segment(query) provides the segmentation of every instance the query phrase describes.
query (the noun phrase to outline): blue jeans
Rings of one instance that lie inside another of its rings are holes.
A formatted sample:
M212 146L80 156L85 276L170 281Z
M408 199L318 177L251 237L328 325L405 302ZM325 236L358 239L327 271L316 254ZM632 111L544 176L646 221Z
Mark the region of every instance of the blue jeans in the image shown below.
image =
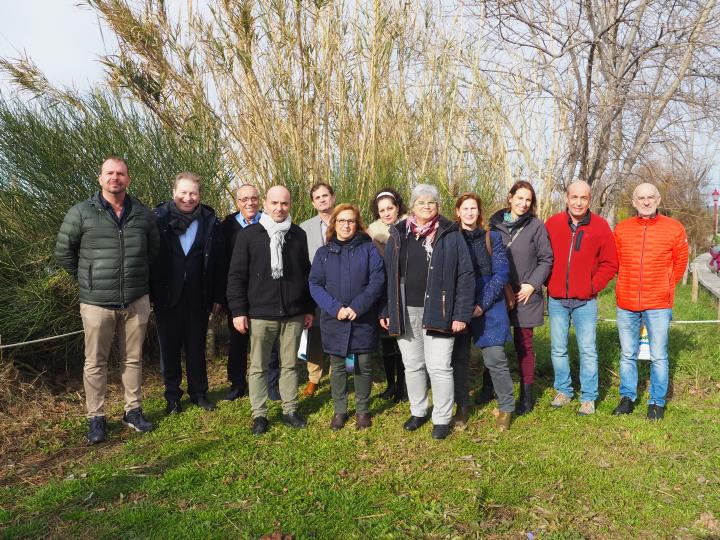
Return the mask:
M564 307L560 301L549 297L548 309L550 322L551 344L551 357L555 374L554 389L572 398L573 393L568 354L568 342L570 323L574 325L579 353L580 373L580 398L581 402L597 400L598 394L598 360L596 348L597 304L596 299L588 300L586 304L580 307L571 309Z
M667 351L669 323L672 317L672 310L668 308L664 309L653 309L642 311L630 311L617 307L617 323L621 348L620 371L620 397L627 397L634 401L637 399L637 384L638 380L637 359L639 347L641 321L645 326L648 333L651 361L650 372L649 405L655 404L659 406L664 406L668 387L669 375L669 363Z

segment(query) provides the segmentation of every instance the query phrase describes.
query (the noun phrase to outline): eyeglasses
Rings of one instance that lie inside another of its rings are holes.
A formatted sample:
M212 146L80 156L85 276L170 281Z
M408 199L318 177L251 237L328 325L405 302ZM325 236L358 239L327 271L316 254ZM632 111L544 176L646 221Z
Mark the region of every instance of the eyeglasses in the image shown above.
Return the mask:
M414 205L418 207L434 207L438 205L437 201L415 201Z
M243 204L245 204L249 202L258 202L259 198L260 197L254 196L252 197L245 197L238 199L239 202Z
M345 225L352 226L356 225L357 221L358 220L352 219L339 219L335 222L341 226Z

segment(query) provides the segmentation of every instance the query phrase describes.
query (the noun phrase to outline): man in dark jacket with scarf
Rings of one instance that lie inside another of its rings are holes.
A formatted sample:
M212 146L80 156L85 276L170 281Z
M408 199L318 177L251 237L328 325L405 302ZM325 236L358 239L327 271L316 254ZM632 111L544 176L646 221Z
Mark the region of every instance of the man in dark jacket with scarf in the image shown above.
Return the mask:
M552 268L548 283L548 307L551 336L551 357L555 374L554 387L557 393L551 404L556 409L569 403L573 394L567 346L570 321L574 325L580 358L580 407L577 414L588 415L595 413L595 401L598 395L598 361L596 347L597 295L616 274L618 265L614 238L608 223L600 216L590 211L591 191L590 185L583 181L575 181L568 186L566 195L567 209L549 218L546 225L554 257Z
M201 178L191 172L182 172L176 176L172 200L156 206L155 214L161 240L159 256L151 268L151 299L155 308L167 414L182 412L180 399L183 393L180 387L182 378L181 349L185 351L188 392L191 402L210 412L215 406L207 400L208 382L206 363L206 338L209 314L219 314L224 300L225 271L224 242L219 222L212 207L201 204Z
M103 162L98 179L101 189L89 199L74 206L68 211L60 228L55 249L56 260L78 281L80 310L85 336L84 384L89 425L88 439L91 444L105 440L107 430L104 405L107 382L107 366L110 349L116 333L119 337L120 360L125 402L124 424L140 432L152 431L153 425L145 419L142 410L142 346L150 313L149 288L149 264L158 251L158 234L151 211L139 201L126 193L131 181L125 159L112 155Z
M292 222L290 215L291 199L290 192L283 186L274 186L267 191L264 203L264 211L258 223L247 227L238 233L228 274L227 300L235 328L242 334L250 331L251 355L248 382L253 421L252 434L259 435L268 430L267 409L267 370L274 341L279 338L281 367L280 388L284 424L294 428L304 428L307 422L297 414L297 354L303 328L309 328L312 324L315 305L310 296L308 282L310 267L305 232Z

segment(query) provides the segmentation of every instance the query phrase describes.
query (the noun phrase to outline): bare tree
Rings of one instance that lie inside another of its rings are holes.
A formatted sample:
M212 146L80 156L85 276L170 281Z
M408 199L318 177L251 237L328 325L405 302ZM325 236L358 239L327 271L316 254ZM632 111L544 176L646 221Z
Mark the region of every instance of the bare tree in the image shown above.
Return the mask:
M611 215L616 193L633 173L651 144L682 133L687 123L699 118L717 120L717 72L707 67L716 66L720 45L716 37L720 19L715 0L688 0L665 2L642 0L485 0L474 13L486 23L486 37L495 44L496 52L483 67L509 104L507 118L509 133L526 165L533 170L549 171L555 186L561 189L574 179L582 179L593 185L602 211Z

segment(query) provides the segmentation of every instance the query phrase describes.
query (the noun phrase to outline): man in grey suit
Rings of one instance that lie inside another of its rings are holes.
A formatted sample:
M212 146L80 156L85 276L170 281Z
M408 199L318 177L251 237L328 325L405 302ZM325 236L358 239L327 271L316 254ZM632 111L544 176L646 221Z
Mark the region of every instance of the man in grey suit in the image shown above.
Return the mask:
M335 196L333 188L328 183L318 182L311 187L310 194L313 206L317 210L317 215L301 223L300 227L306 232L308 251L311 264L318 249L326 243L326 234L335 203ZM307 355L308 360L307 364L309 381L302 395L308 397L313 396L317 390L322 374L322 365L323 355L319 322L316 322L309 332L308 348ZM319 317L316 317L315 321L319 321Z

